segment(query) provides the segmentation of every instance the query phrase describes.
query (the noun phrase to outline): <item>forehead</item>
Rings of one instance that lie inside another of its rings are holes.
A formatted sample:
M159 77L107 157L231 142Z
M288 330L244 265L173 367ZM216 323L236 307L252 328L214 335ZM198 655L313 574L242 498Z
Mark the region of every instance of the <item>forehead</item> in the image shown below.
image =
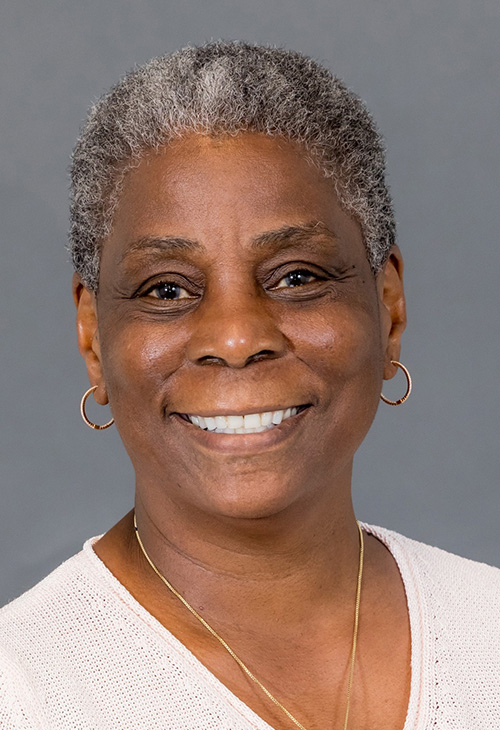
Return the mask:
M125 177L114 220L111 240L123 247L143 236L174 235L201 241L217 240L222 243L228 237L244 242L266 231L318 221L338 236L347 238L364 252L360 227L341 207L334 192L334 186L308 158L305 150L295 142L253 133L241 133L236 136L210 136L194 134L175 141L156 152L147 154Z

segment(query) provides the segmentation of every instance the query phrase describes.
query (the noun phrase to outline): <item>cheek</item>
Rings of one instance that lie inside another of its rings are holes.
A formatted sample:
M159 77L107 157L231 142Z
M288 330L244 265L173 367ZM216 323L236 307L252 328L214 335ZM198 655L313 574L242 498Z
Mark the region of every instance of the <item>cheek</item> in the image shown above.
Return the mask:
M378 382L382 375L383 355L380 343L379 323L373 313L362 306L356 307L339 304L323 312L317 313L314 317L297 315L289 326L287 334L294 345L296 355L307 362L327 379L334 378L337 383L359 377L370 380L374 378Z
M158 324L135 321L127 322L114 322L104 329L101 345L103 368L110 404L116 420L120 420L120 409L126 409L126 419L135 416L143 419L145 411L155 418L162 413L167 404L168 395L166 385L167 379L182 365L185 349L185 334L175 327ZM149 407L143 408L147 402Z
M313 319L309 316L301 323L301 317L296 317L294 323L296 356L304 362L314 372L321 394L318 408L320 429L317 438L317 446L320 451L320 458L325 458L325 447L333 469L338 467L338 459L347 463L354 455L372 424L378 406L382 380L383 360L378 321L373 312L365 307L344 306L339 304Z

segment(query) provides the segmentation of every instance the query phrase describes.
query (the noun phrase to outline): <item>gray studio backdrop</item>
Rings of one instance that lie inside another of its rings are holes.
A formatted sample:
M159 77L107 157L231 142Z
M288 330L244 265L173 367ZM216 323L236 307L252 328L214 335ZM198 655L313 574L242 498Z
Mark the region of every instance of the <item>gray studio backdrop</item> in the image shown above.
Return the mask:
M85 538L105 531L132 507L133 474L116 432L91 432L79 418L79 400L88 383L76 347L70 285L71 271L66 252L68 164L71 149L89 103L136 63L183 45L221 37L284 45L321 59L367 101L385 136L388 149L388 169L399 226L399 242L405 256L409 322L401 356L414 377L414 393L402 408L380 407L375 424L356 461L355 496L358 517L469 557L500 565L498 525L500 507L499 266L500 150L499 137L500 3L496 0L189 0L174 3L168 0L2 0L0 15L1 296L0 319L1 366L0 399L1 458L0 605L26 589L80 548ZM405 385L401 375L385 387L388 395L396 398Z

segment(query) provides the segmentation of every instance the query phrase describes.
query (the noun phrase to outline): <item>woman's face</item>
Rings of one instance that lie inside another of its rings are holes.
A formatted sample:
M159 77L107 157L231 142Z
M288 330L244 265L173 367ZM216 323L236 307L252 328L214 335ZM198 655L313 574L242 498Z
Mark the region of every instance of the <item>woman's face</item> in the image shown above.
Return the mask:
M339 207L332 185L305 157L299 145L247 132L234 137L212 138L195 134L143 159L126 177L110 235L103 248L98 302L79 288L81 348L84 339L91 382L99 383L98 398L109 397L115 421L136 471L138 486L154 506L165 500L213 514L240 517L261 517L317 497L322 490L338 490L337 499L346 499L353 455L369 428L377 408L384 370L398 345L383 273L376 280L368 263L359 225ZM244 428L252 425L266 429L251 433L219 433L199 427ZM277 412L285 417L279 425L269 425L270 416L241 420L241 416Z

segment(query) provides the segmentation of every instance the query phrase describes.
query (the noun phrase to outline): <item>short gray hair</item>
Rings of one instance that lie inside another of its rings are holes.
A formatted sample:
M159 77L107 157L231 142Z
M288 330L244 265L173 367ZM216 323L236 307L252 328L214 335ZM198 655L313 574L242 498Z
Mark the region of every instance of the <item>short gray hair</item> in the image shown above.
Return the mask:
M199 47L190 47L156 58L130 72L92 107L73 153L71 171L71 209L70 250L74 266L86 286L96 292L98 287L100 250L110 232L124 176L145 154L189 133L214 134L233 134L248 131L283 137L300 143L308 156L333 183L341 204L360 224L371 268L375 273L382 267L395 240L395 224L390 195L385 180L384 145L373 121L363 102L325 68L313 60L293 51L238 42L215 41Z

